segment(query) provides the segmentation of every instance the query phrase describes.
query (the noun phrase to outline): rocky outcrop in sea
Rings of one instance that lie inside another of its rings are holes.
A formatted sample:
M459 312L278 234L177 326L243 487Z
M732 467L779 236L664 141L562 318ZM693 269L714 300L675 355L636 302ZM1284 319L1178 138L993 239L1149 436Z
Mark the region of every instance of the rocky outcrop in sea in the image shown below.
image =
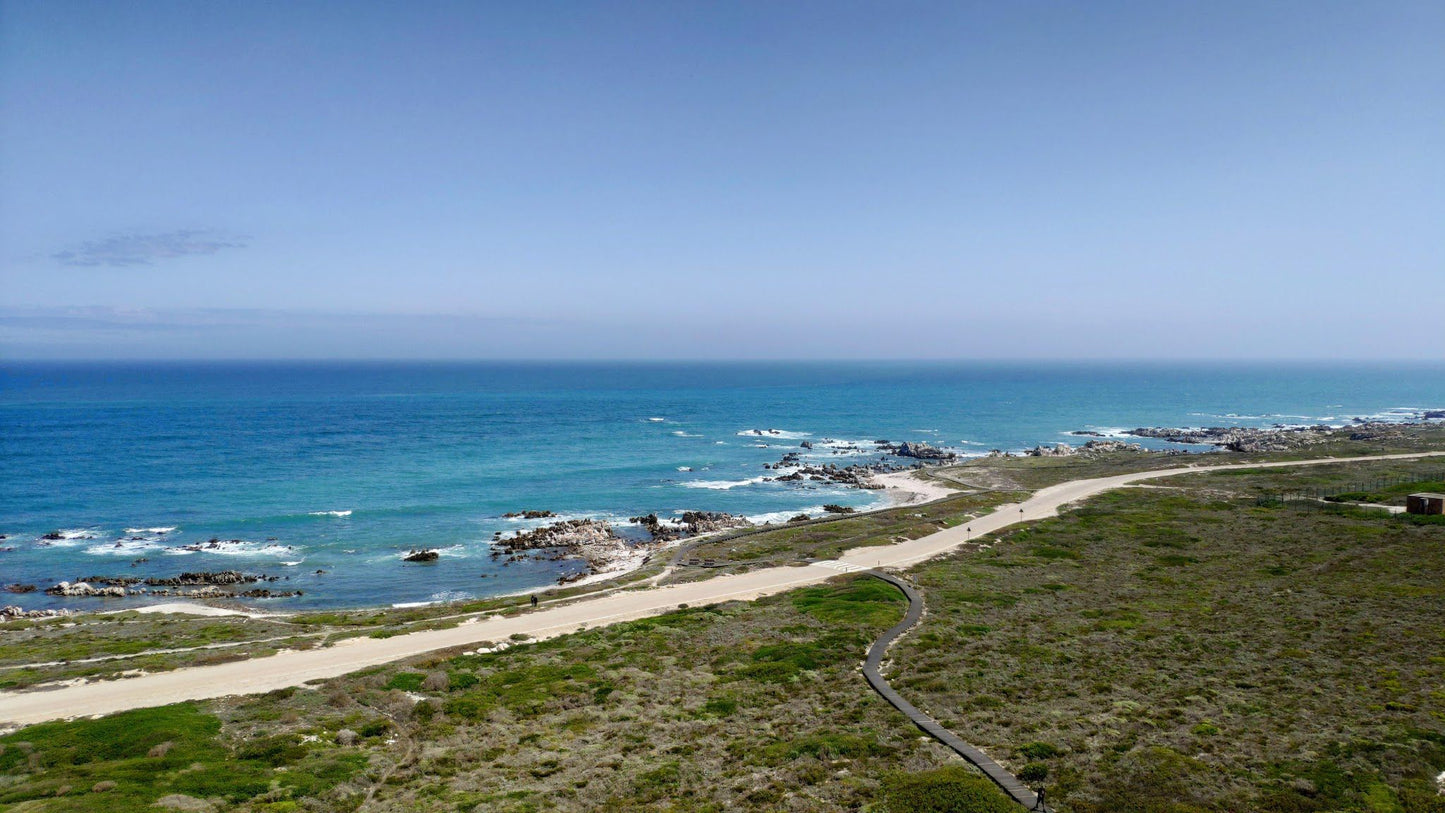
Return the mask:
M68 581L62 581L44 590L48 595L72 598L145 596L207 599L216 598L277 598L303 595L301 590L289 591L256 588L240 591L221 589L263 582L278 582L282 577L250 574L230 570L210 572L186 572L173 577L153 577L149 578L94 576ZM10 592L29 592L24 589ZM35 587L27 585L16 585L20 587Z
M957 454L948 450L935 447L923 442L910 442L906 441L890 448L891 453L897 456L925 460L947 461L957 459Z
M1040 457L1064 457L1073 456L1096 457L1106 454L1122 452L1143 452L1144 448L1140 444L1106 440L1091 440L1078 447L1065 443L1060 443L1049 445L1039 445L1024 452L1025 456Z
M498 534L493 540L492 557L497 558L505 556L511 561L524 556L539 557L554 561L569 559L579 559L585 562L592 573L610 572L634 553L636 546L619 536L608 523L593 519L575 519L562 521L533 529L520 531L509 537ZM563 583L571 578L564 577Z
M655 513L630 519L647 531L653 542L668 542L692 536L734 528L751 526L752 522L745 517L721 512L695 511L686 511L675 520L662 520Z

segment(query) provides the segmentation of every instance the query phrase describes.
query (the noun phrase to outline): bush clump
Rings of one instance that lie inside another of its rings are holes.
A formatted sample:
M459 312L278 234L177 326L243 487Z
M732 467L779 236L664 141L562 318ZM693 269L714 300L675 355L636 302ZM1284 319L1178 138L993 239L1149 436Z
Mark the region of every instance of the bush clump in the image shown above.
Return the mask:
M919 773L897 774L885 778L882 784L882 808L887 813L1016 813L1020 808L989 781L960 766L951 766Z

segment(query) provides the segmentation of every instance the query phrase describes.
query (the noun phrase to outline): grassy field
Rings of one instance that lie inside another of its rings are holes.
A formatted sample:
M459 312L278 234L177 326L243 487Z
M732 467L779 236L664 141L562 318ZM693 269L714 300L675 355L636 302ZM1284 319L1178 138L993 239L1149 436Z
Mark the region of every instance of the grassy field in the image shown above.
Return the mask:
M1438 462L1201 474L1160 482L1186 488L1134 488L1103 495L1067 515L1006 533L993 550L929 565L916 572L931 611L924 624L895 650L895 685L920 706L1019 771L1047 775L1057 808L1076 813L1147 811L1445 811L1433 779L1445 764L1445 529L1374 511L1314 504L1259 504L1257 496L1306 481L1324 488L1346 485L1365 473L1436 470Z
M154 800L173 794L209 801L216 809L471 810L914 810L909 800L934 787L1007 810L1008 802L984 781L967 773L930 771L948 756L867 689L856 668L867 643L901 616L905 603L895 588L866 577L849 577L759 602L683 609L664 616L482 655L450 653L259 698L141 711L102 720L29 727L0 740L0 803L24 810L151 810ZM76 744L94 740L109 743L101 753L84 753ZM169 738L176 747L160 757L146 755Z
M752 568L786 565L810 559L831 559L850 548L884 545L921 537L987 512L1000 504L1025 498L1028 492L1013 490L958 495L919 506L909 506L815 523L798 523L770 530L726 535L697 544L683 556L683 565L663 583L709 578L726 572L745 572ZM686 567L686 561L706 559L711 564L707 567Z

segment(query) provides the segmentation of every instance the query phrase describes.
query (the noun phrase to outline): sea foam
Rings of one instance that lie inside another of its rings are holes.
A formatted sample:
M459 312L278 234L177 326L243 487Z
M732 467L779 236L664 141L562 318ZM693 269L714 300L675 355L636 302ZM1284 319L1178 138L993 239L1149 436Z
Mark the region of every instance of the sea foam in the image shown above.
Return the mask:
M679 483L682 487L696 489L727 490L761 483L773 478L761 476L742 480L731 481L721 480L696 480Z
M808 432L795 431L775 429L751 429L737 432L735 436L744 437L763 437L777 439L783 439L800 440L812 437L812 433Z

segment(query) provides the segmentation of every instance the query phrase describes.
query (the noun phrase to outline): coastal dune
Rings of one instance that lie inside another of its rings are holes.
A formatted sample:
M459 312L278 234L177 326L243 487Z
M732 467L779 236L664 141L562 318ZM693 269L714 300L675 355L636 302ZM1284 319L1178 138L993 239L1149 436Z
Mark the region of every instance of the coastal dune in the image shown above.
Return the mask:
M1444 451L1361 457L1183 467L1072 481L1044 488L1022 503L1007 504L964 525L890 546L851 549L834 561L803 566L770 568L703 581L641 590L620 591L512 616L484 616L452 628L416 632L384 639L352 638L323 649L282 652L272 656L42 691L0 693L0 724L11 727L58 719L83 717L185 701L264 692L333 677L433 651L509 640L515 634L537 640L667 612L682 604L698 605L733 600L750 600L821 582L851 570L879 567L907 567L954 550L973 539L1015 524L1056 515L1061 507L1127 484L1175 475L1235 469L1289 467L1372 460L1413 459L1442 456Z

